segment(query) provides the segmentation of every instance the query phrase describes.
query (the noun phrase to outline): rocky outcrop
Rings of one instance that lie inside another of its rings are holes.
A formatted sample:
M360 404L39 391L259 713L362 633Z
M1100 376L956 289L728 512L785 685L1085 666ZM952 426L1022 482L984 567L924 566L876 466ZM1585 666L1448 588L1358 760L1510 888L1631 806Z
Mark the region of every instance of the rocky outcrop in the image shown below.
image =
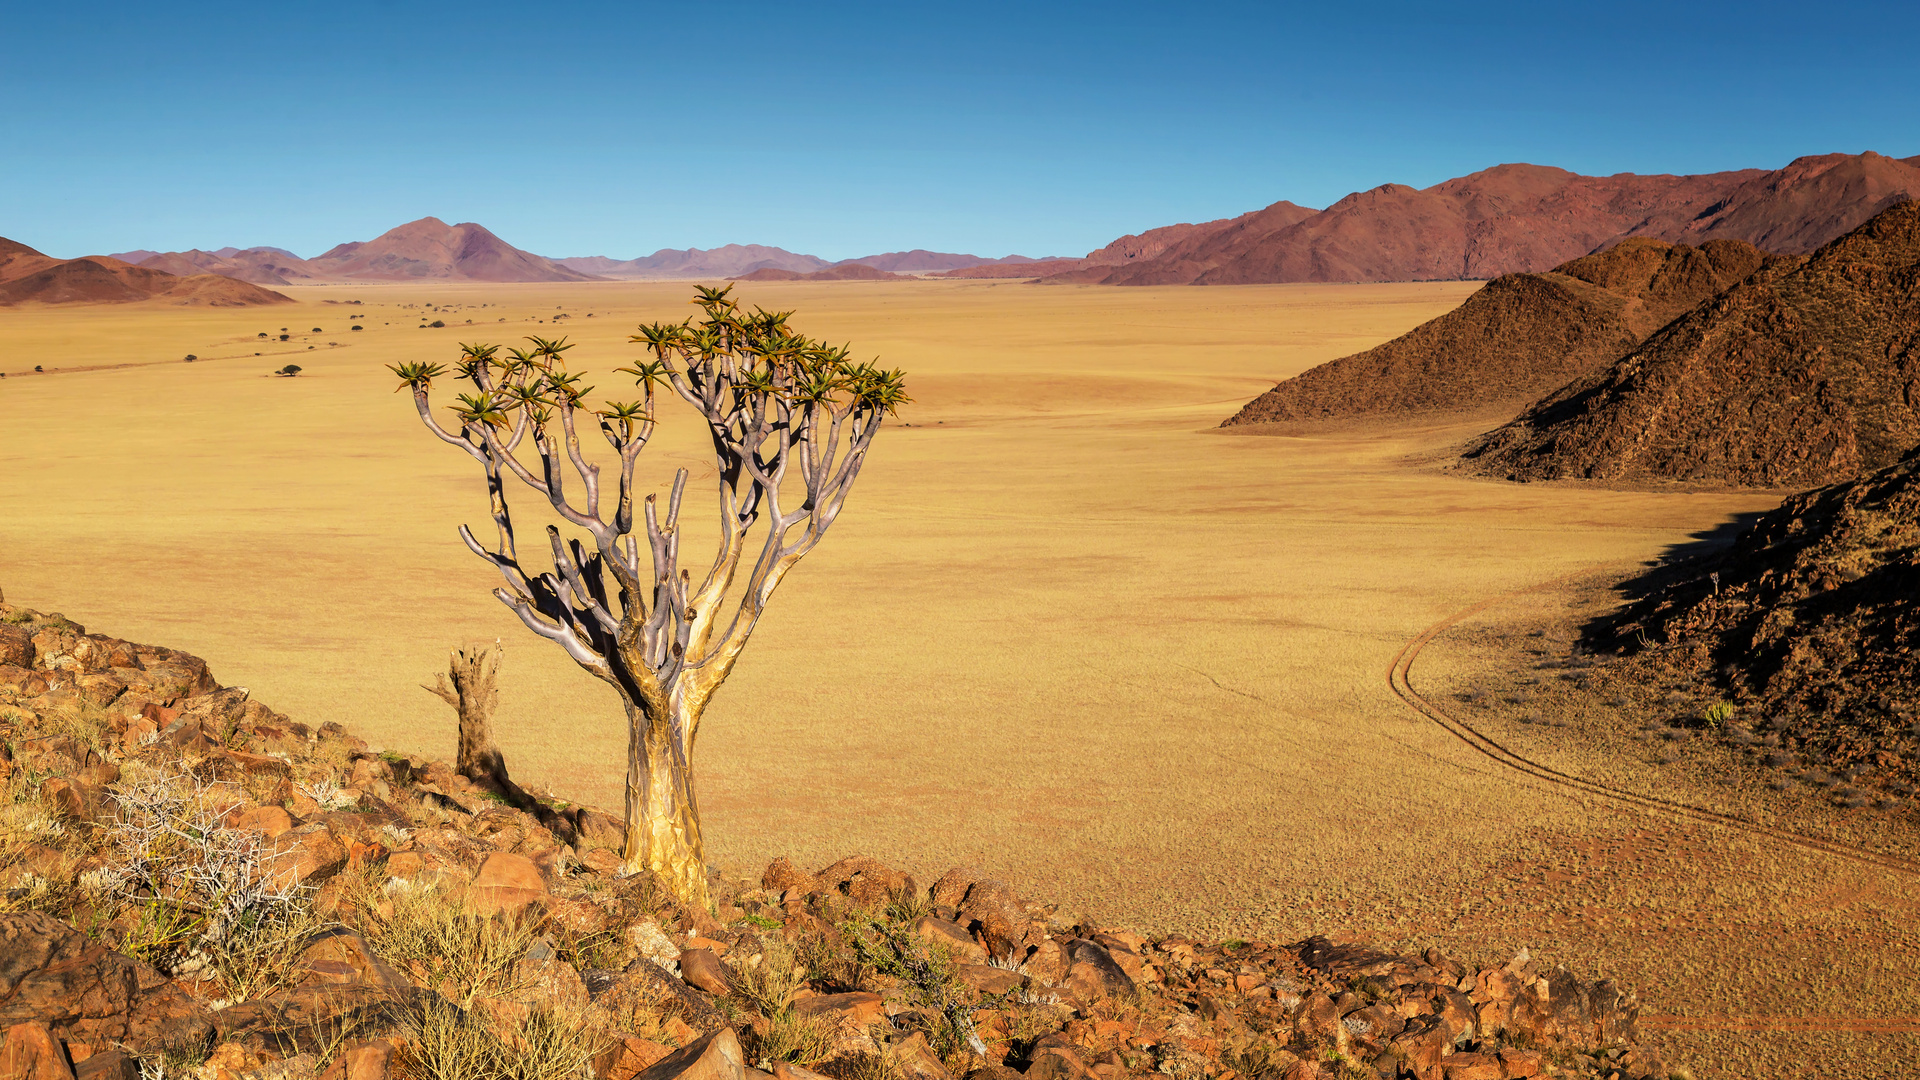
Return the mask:
M962 866L928 885L871 857L853 856L812 871L778 859L754 882L716 882L716 909L684 910L644 875L623 876L602 811L525 813L478 792L442 762L378 751L333 723L310 728L218 683L197 658L89 633L68 619L0 605L0 773L18 799L0 820L0 886L12 911L0 917L0 1060L22 1077L134 1076L141 1057L191 1052L206 1080L375 1079L432 1073L451 1046L484 1062L537 1052L604 1079L810 1080L889 1071L905 1079L1080 1080L1235 1072L1307 1080L1364 1064L1379 1075L1427 1080L1540 1075L1550 1055L1564 1074L1663 1076L1657 1054L1639 1038L1632 995L1520 957L1500 966L1466 967L1437 954L1401 956L1315 938L1293 944L1193 941L1065 921L1006 882ZM157 814L186 815L166 845L140 847Z
M1801 494L1754 521L1723 551L1652 572L1625 585L1631 601L1588 632L1589 644L1600 651L1629 653L1626 669L1612 678L1648 685L1669 685L1677 679L1708 687L1727 704L1727 716L1685 720L1747 750L1771 767L1804 769L1798 775L1845 806L1905 801L1920 783L1920 460L1920 454L1856 480Z

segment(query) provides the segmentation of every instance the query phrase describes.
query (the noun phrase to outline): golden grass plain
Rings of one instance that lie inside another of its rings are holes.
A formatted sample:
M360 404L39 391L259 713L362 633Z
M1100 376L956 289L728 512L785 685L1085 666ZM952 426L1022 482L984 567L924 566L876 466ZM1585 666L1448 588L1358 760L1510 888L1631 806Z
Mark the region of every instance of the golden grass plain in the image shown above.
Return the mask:
M1485 425L1472 422L1275 436L1222 434L1216 424L1277 379L1385 340L1460 303L1476 284L1129 289L923 282L745 285L746 302L797 310L800 328L908 370L915 401L881 436L835 530L788 580L704 725L697 764L710 858L747 875L778 854L816 865L859 850L926 875L969 861L1102 923L1289 941L1320 932L1486 957L1520 948L1639 988L1649 1013L1688 1018L1660 1038L1701 1075L1891 1075L1920 1056L1916 1036L1844 1029L1739 1032L1728 1016L1920 1017L1910 885L1891 873L1566 797L1493 767L1396 700L1385 676L1396 652L1425 627L1467 605L1591 567L1629 567L1776 500L1770 495L1616 491L1458 479L1425 462ZM0 310L0 586L11 600L208 658L220 678L309 723L336 720L391 748L449 756L452 713L419 686L463 640L502 638L508 647L498 735L517 776L575 799L617 806L624 736L616 700L488 596L496 580L454 537L457 524L485 522L486 503L473 462L423 431L384 364L453 358L458 342L565 333L603 389L637 353L625 340L636 323L687 313L683 283L423 284L292 288L299 305L246 310L123 306ZM1494 644L1566 615L1564 589L1500 605L1429 649L1414 683L1444 688L1513 671L1520 653ZM687 520L710 517L698 430L671 413L642 471L661 487L678 464L692 469ZM1712 770L1669 769L1639 779L1695 801L1718 799ZM1563 764L1607 764L1566 743Z

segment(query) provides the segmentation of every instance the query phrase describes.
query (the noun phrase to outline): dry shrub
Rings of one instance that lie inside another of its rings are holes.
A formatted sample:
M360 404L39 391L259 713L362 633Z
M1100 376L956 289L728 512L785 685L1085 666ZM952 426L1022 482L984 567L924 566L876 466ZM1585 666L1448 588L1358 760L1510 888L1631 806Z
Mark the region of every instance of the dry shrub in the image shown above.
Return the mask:
M750 948L737 947L730 952L734 959L729 963L736 993L763 1015L771 1018L788 1010L796 994L808 984L808 968L799 959L791 946L778 936L766 936L755 940Z
M491 1025L478 1013L461 1009L442 998L430 997L414 1016L400 1065L403 1075L420 1080L569 1080L590 1075L591 1060L606 1044L606 1038L572 1012L540 1006L510 1024Z
M373 949L391 964L414 973L465 1009L479 996L502 996L524 988L513 983L513 969L532 944L536 928L530 920L509 914L489 915L473 909L464 890L437 885L391 887L390 914L382 918L376 910L387 904L365 904L372 914L363 930Z

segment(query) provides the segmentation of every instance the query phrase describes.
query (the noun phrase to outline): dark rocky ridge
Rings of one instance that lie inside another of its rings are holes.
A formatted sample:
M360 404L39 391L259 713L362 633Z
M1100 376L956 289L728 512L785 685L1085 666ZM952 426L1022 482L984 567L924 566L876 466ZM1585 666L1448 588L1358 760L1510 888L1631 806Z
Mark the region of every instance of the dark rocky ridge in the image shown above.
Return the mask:
M1510 409L1617 359L1669 320L1755 272L1766 258L1761 251L1738 241L1713 240L1698 248L1636 238L1601 254L1583 256L1542 274L1508 274L1488 283L1457 309L1370 350L1322 364L1280 384L1251 402L1222 426L1506 407Z
M1637 482L1682 482L1755 487L1804 487L1846 480L1897 461L1920 440L1920 203L1904 202L1891 207L1798 265L1774 264L1676 320L1615 364L1573 382L1534 404L1512 422L1475 440L1463 453L1461 469L1514 480L1585 479Z
M1724 551L1662 571L1626 586L1635 599L1588 631L1595 647L1632 653L1628 679L1641 682L1679 678L1715 686L1736 710L1725 723L1754 739L1774 738L1767 753L1836 772L1854 768L1872 775L1881 794L1904 798L1920 780L1920 454L1864 477L1795 496L1754 522ZM1837 799L1867 795L1839 785L1869 781L1856 774L1828 779Z

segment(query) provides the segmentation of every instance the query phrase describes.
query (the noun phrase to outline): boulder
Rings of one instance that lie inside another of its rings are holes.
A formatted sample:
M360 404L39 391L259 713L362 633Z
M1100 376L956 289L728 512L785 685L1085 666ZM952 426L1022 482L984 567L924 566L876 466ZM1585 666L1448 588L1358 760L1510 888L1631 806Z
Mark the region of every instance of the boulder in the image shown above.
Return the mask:
M277 852L265 862L267 869L281 885L298 884L319 885L346 867L348 860L348 849L323 825L315 824L302 827L283 834L276 841Z
M705 993L688 985L648 959L642 957L632 962L594 995L594 1003L609 1013L616 1025L631 1030L639 1026L639 1018L660 1013L677 1011L695 1034L710 1034L728 1026L727 1022Z
M839 891L861 906L877 906L886 904L889 900L912 890L912 879L867 856L851 856L819 871L814 876L823 890Z
M124 1051L112 1049L98 1051L74 1064L74 1073L76 1080L140 1080L141 1074L138 1062Z
M682 979L690 985L715 996L726 996L734 992L730 972L711 948L684 949L680 954L679 963Z
M367 1042L355 1043L341 1049L325 1072L321 1074L321 1080L386 1080L394 1063L395 1046L387 1040L380 1039Z
M731 1027L724 1027L664 1057L640 1074L641 1080L746 1080L743 1050Z
M32 634L23 627L9 624L0 624L0 665L31 670L34 666L35 651Z
M23 665L0 664L0 688L10 688L23 697L37 697L47 692L50 686L43 675Z
M485 858L473 879L471 896L474 906L479 910L491 912L506 911L521 912L548 896L547 885L537 865L526 856L496 851Z
M279 806L268 805L253 807L236 813L227 821L230 829L258 832L269 840L277 838L295 827L294 821L285 809Z
M44 1024L37 1022L15 1024L5 1032L4 1043L0 1045L0 1080L73 1080L74 1074L63 1047Z
M930 916L925 916L912 923L913 932L923 940L945 948L957 962L969 964L983 964L988 958L987 950L979 944L958 924Z
M867 992L848 992L832 994L820 994L794 1001L792 1008L796 1014L829 1017L853 1029L863 1029L887 1020L887 1012L881 995Z
M959 907L959 922L978 935L993 956L1004 957L1024 949L1030 921L1010 885L997 880L987 879L973 883Z
M89 940L80 931L40 912L0 913L0 1022L9 1025L38 1020L57 1036L95 1044L120 1043L137 1052L203 1043L215 1028L210 1013L191 996L149 966Z
M986 876L972 867L956 867L943 874L930 891L930 899L935 906L958 909L974 884Z
M1095 1080L1095 1075L1084 1059L1080 1050L1062 1036L1052 1035L1041 1039L1032 1050L1030 1057L1031 1063L1024 1076L1027 1080Z
M788 893L801 896L820 891L822 886L814 876L801 870L785 857L780 857L769 864L762 876L762 887L775 894Z
M1136 994L1134 982L1102 945L1083 939L1075 939L1066 945L1068 965L1063 985L1081 999L1089 1002L1109 997L1124 998Z
M625 839L624 820L606 812L583 807L576 816L576 846L581 849L606 849L618 852L623 848Z
M1446 1059L1442 1064L1444 1080L1503 1080L1503 1068L1498 1055L1485 1053L1458 1053Z
M616 1040L596 1055L592 1063L593 1075L599 1080L632 1080L673 1052L671 1048L659 1043L633 1036L627 1036Z
M905 1039L895 1042L889 1047L893 1061L906 1080L951 1080L950 1074L927 1040L923 1032L916 1031Z
M311 940L295 962L296 970L304 970L305 975L296 981L299 986L335 986L364 988L371 993L403 999L414 993L412 983L400 972L378 957L360 934L341 928L324 931Z
M978 993L984 995L1000 995L1018 989L1027 983L1027 978L1016 971L980 964L956 964L953 969L955 978Z

